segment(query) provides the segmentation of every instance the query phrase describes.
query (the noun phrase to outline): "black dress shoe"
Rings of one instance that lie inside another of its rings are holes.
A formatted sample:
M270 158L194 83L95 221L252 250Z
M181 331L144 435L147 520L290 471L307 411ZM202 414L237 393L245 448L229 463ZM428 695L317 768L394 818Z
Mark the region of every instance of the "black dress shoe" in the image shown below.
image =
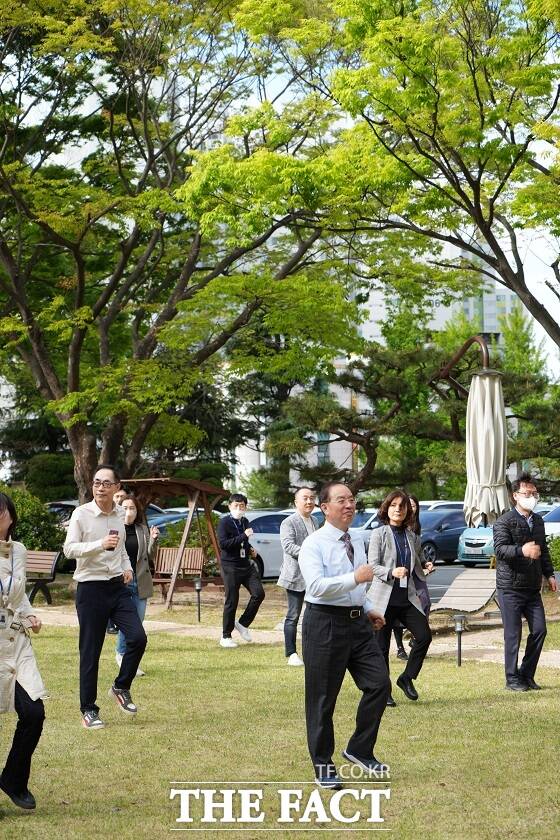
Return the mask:
M396 682L397 684L409 699L414 701L418 700L418 694L415 688L411 679L403 674L401 674L398 678Z
M505 687L507 690L520 692L529 690L529 685L525 682L520 679L511 680L506 682L506 686Z
M36 802L34 797L28 789L20 793L13 793L7 788L0 778L0 788L11 800L16 806L26 810L31 810L36 808Z
M391 694L389 694L389 695L386 702L386 706L389 707L396 707L397 705Z
M529 678L521 675L520 679L527 685L530 690L541 690L541 686L537 684L533 678Z
M408 660L408 655L405 650L404 647L399 647L397 651L397 658L404 660Z

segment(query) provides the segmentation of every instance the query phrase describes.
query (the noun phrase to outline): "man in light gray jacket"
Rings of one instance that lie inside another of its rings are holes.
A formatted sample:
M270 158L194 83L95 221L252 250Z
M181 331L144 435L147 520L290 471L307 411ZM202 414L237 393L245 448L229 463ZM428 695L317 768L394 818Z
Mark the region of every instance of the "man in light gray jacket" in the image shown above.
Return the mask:
M283 551L283 562L277 584L287 590L288 609L284 623L285 651L288 666L302 666L304 663L297 653L296 646L297 627L303 604L305 592L305 582L299 568L298 556L304 540L317 529L316 521L311 515L316 503L316 496L315 491L307 487L299 487L295 494L294 501L296 512L281 522L280 530L280 538Z

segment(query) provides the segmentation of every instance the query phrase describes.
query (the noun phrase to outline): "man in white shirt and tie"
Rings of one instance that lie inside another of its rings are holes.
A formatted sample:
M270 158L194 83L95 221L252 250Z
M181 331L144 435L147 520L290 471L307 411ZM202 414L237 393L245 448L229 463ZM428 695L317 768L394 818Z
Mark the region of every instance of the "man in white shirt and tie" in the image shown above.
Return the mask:
M356 716L356 729L342 754L345 759L359 766L368 774L383 778L389 767L376 759L373 752L390 685L387 669L374 632L384 624L383 617L374 612L366 597L366 590L373 577L373 567L368 565L365 547L361 539L352 540L348 530L355 513L355 500L349 488L342 483L332 482L322 488L318 501L326 517L325 525L304 541L299 556L299 564L306 584L305 609L302 632L305 672L305 698L308 747L315 770L317 784L325 788L340 789L343 785L333 762L334 742L333 714L338 695L347 669L362 693Z

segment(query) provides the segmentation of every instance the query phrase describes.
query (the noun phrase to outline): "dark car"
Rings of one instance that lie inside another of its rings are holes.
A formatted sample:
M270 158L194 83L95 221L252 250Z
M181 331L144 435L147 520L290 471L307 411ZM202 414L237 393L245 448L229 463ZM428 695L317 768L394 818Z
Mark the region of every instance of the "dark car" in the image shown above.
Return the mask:
M453 563L457 557L458 544L460 536L466 527L463 510L444 509L436 510L420 512L421 536L421 543L424 560L434 562L440 560L446 563Z

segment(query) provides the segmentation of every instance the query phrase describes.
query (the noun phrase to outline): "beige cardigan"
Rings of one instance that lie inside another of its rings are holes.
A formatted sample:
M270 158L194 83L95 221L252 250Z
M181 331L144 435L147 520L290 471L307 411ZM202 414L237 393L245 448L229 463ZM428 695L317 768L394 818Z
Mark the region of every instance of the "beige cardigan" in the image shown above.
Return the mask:
M47 693L36 662L30 639L25 633L7 627L6 629L0 629L0 713L14 711L15 681L22 686L32 700L46 697ZM5 595L10 587L7 605L8 615L8 623L35 614L25 592L26 574L26 559L27 553L24 545L14 541L11 545L13 556L13 579L10 588L11 559L0 556L0 577Z

